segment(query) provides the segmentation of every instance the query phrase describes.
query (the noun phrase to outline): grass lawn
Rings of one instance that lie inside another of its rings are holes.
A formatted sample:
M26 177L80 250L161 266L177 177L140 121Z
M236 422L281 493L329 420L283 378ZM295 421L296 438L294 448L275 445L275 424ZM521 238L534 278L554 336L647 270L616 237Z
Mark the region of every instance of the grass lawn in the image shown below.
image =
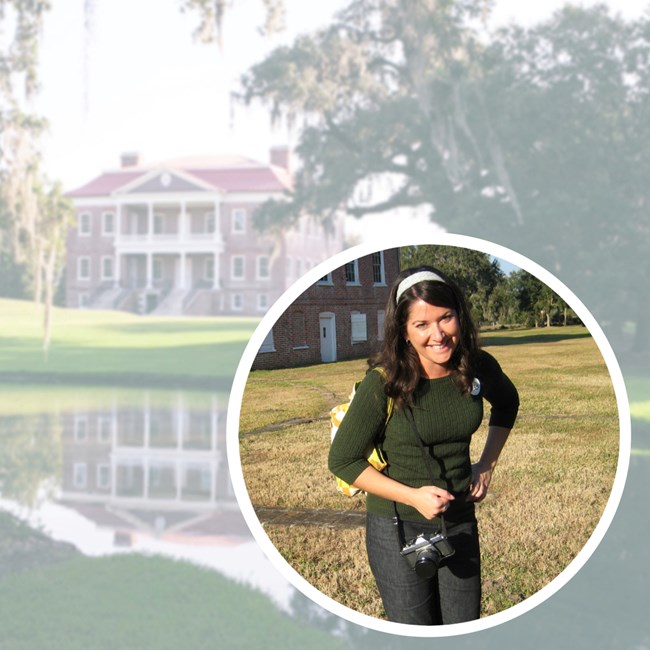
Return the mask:
M519 389L521 404L519 419L503 453L487 499L477 507L482 543L483 573L483 616L493 614L526 599L556 577L583 547L600 518L611 490L618 458L618 414L613 388L599 349L583 327L533 331L501 332L484 336L484 347L494 354ZM255 506L364 510L364 497L348 499L338 494L325 464L329 446L329 421L322 419L331 407L346 400L352 383L365 374L364 360L301 368L251 373L244 396L240 426L242 467L251 500ZM382 607L366 562L362 530L328 530L321 527L269 525L265 529L270 539L293 567L320 590L340 602L372 616L382 617ZM485 425L473 436L472 459L477 459L485 437ZM283 422L287 425L269 430L269 425Z
M0 598L0 647L15 650L58 648L69 650L105 649L138 650L145 648L244 649L290 648L341 649L345 644L282 613L263 594L230 581L216 573L184 563L161 558L124 555L105 558L86 558L69 549L61 549L49 540L24 526L5 513L0 513L0 566L11 564L13 572L3 576ZM33 565L34 557L38 557L39 564ZM15 553L16 547L22 548L22 553ZM23 552L31 547L35 553Z
M228 385L233 377L241 354L258 321L252 318L164 318L142 317L120 312L83 311L58 308L54 310L52 340L47 358L42 351L42 308L30 302L0 299L0 377L39 380L98 382L120 384L147 383L151 385L189 384L207 388Z

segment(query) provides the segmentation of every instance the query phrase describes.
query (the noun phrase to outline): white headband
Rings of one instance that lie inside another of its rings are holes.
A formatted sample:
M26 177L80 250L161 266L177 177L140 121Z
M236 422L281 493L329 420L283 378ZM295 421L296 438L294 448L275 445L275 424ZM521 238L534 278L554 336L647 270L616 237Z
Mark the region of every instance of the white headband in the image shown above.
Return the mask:
M438 281L446 284L445 280L435 273L428 271L421 271L413 274L404 279L398 286L396 297L396 303L398 303L402 294L416 284L425 281Z

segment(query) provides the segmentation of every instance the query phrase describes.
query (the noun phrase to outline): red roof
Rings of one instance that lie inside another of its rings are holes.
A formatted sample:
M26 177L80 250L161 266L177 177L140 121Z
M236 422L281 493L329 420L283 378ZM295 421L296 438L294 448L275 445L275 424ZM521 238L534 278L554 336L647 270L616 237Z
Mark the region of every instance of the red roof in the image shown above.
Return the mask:
M184 159L157 164L126 168L122 170L105 172L86 184L66 194L72 198L108 196L135 182L140 178L145 179L155 170L182 173L185 178L190 181L194 178L203 185L211 186L216 190L228 192L281 192L291 188L291 178L289 172L282 168L255 162L242 158L195 159Z

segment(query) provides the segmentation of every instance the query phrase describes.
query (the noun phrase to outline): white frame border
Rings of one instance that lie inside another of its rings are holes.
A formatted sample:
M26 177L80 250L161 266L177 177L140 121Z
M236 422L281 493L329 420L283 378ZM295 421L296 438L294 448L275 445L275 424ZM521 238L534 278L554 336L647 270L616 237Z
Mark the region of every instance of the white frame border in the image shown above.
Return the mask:
M631 421L629 403L622 374L612 348L596 320L573 292L550 272L524 256L498 244L469 236L441 233L419 238L409 235L396 238L394 233L380 239L349 248L314 267L289 288L271 307L256 329L245 348L234 378L227 411L226 438L228 464L236 498L242 513L257 542L272 563L288 581L305 595L328 611L356 624L382 632L413 637L449 637L488 629L526 613L546 600L560 589L582 568L601 542L613 519L622 496L630 461L631 443ZM362 614L339 603L318 590L293 569L270 541L254 510L248 494L243 475L239 450L239 423L243 392L256 355L268 332L284 312L306 289L328 273L351 261L378 251L412 245L417 238L417 245L435 244L475 249L505 260L529 272L549 286L567 302L580 318L594 339L604 359L612 380L618 407L620 436L618 464L610 495L600 520L585 545L563 571L549 583L524 601L498 613L471 622L439 626L418 626L389 622Z

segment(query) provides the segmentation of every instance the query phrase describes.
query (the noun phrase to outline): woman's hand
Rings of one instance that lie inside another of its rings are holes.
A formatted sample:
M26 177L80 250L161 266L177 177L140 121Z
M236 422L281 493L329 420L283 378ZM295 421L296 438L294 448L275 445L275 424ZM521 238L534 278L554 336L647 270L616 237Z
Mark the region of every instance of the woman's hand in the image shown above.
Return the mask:
M442 514L448 509L450 502L454 500L454 496L444 489L433 486L424 486L420 488L414 489L410 498L407 504L416 508L426 519L431 519Z
M480 502L485 498L491 481L493 472L510 432L508 428L493 425L488 427L488 432L484 448L478 463L472 465L472 472L470 492L466 499L469 501Z
M419 488L414 488L398 482L378 471L370 465L360 474L354 482L354 486L360 489L391 501L395 501L416 508L426 519L431 519L445 512L454 498L453 494L441 488L434 486L426 486Z
M482 465L480 462L472 465L472 474L470 491L467 497L468 501L480 502L486 497L492 477L493 469L489 466Z

